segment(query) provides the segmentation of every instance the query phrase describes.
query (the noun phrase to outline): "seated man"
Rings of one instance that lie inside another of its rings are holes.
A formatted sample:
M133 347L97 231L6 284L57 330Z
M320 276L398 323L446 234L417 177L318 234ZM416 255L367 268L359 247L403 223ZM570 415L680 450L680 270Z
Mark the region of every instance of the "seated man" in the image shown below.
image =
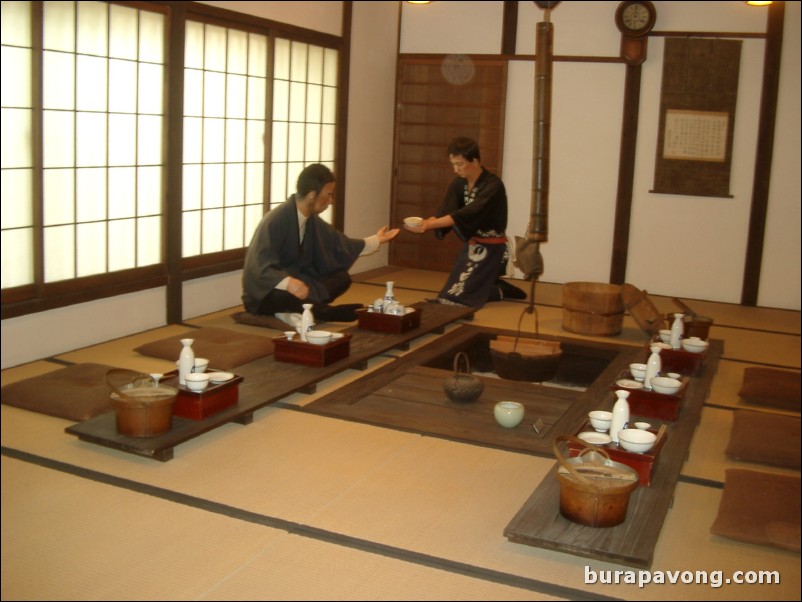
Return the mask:
M398 234L399 230L382 227L376 234L365 239L350 239L318 216L332 203L336 180L330 169L321 164L311 164L302 171L297 181L296 192L284 204L269 211L264 217L257 228L246 255L243 272L243 304L250 313L275 316L294 326L292 314L301 312L303 303L313 303L313 316L322 321L353 321L357 319L355 311L361 304L334 306L329 305L350 287L351 281L348 271L359 256L375 252L381 244L390 241Z

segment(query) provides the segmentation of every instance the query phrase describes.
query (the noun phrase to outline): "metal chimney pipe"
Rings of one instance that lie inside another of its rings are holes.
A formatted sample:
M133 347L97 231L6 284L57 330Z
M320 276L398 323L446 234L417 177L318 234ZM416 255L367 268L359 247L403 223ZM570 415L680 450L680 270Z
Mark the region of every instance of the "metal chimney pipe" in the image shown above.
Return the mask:
M536 32L535 93L533 171L530 221L527 227L527 239L536 242L548 242L549 171L552 83L553 27L552 22L538 22Z

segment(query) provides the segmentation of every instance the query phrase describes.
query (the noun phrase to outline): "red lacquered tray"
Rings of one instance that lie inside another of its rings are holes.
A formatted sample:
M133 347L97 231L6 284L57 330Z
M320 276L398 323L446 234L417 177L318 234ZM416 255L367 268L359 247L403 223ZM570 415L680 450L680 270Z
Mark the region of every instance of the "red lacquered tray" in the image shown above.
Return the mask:
M617 380L610 386L611 390L628 390L630 394L627 400L630 406L630 414L663 420L675 421L679 416L682 400L690 378L682 375L679 379L682 383L676 394L664 394L643 388L634 389L618 385L617 381L624 379L630 380L633 376L627 371L623 371Z
M659 436L651 450L644 453L638 453L627 451L614 442L597 446L607 452L612 460L625 464L638 472L641 486L649 487L654 469L654 465L667 437L667 430L664 430L663 436ZM586 448L573 441L568 441L568 446L572 457L577 455ZM576 434L588 431L596 432L588 421L578 430ZM658 430L650 428L649 431L658 434Z
M196 420L202 420L238 402L238 385L243 380L242 376L234 374L233 378L227 381L219 383L211 383L202 391L193 391L184 385L179 384L177 371L166 373L160 382L175 387L179 391L173 406L173 415ZM220 372L224 371L207 368L206 373Z
M362 329L388 333L393 334L401 334L419 327L421 322L421 314L422 310L419 308L407 308L413 310L401 315L393 315L370 311L366 309L361 310L357 310L358 322L358 326Z
M708 349L699 353L689 352L682 349L661 349L660 355L661 359L662 373L675 372L685 376L696 376L700 371ZM647 349L647 359L649 354ZM644 359L644 363L648 360Z
M276 361L300 364L315 367L321 367L326 366L350 355L350 341L353 335L345 334L341 337L332 340L324 346L301 341L297 337L292 340L288 340L284 337L273 338L274 346L274 357Z

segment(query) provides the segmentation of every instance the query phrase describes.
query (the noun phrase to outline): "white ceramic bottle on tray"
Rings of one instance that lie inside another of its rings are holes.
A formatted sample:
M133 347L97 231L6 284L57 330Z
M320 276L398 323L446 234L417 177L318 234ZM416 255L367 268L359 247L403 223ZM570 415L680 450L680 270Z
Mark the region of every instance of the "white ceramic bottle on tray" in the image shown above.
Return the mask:
M674 320L671 327L670 342L672 349L681 349L681 340L684 333L684 314L680 313L674 313Z
M298 328L301 341L303 342L307 342L307 332L314 326L314 319L311 309L312 311L313 304L303 304L303 312L300 325Z
M397 301L396 300L394 294L394 282L389 280L386 284L386 289L383 300L383 311L386 313L389 306Z
M651 353L647 361L646 373L644 380L644 387L651 390L652 387L651 382L651 378L658 376L662 369L662 361L660 355L661 347L657 345L653 345L650 347Z
M613 407L611 424L609 432L612 441L617 443L619 439L618 435L619 431L625 428L630 418L630 409L628 399L630 392L625 390L616 390L615 392L617 399Z
M194 339L186 338L181 340L182 348L179 357L179 384L186 385L186 375L192 372L194 368L195 358L194 352L192 346Z

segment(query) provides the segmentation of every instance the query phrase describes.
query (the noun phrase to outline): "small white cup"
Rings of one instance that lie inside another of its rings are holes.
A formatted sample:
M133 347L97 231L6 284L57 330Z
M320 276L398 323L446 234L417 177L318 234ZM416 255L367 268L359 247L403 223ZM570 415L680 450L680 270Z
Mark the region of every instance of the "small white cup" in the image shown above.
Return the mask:
M186 385L190 390L198 392L204 390L209 385L210 379L208 374L195 372L186 375Z
M284 335L288 341L292 341L296 333L295 331L284 331Z
M513 428L520 424L524 417L524 407L521 403L512 401L500 401L494 407L494 416L499 425L506 428Z
M207 370L209 363L209 359L203 358L199 358L195 357L194 363L193 372L198 373L203 373Z

